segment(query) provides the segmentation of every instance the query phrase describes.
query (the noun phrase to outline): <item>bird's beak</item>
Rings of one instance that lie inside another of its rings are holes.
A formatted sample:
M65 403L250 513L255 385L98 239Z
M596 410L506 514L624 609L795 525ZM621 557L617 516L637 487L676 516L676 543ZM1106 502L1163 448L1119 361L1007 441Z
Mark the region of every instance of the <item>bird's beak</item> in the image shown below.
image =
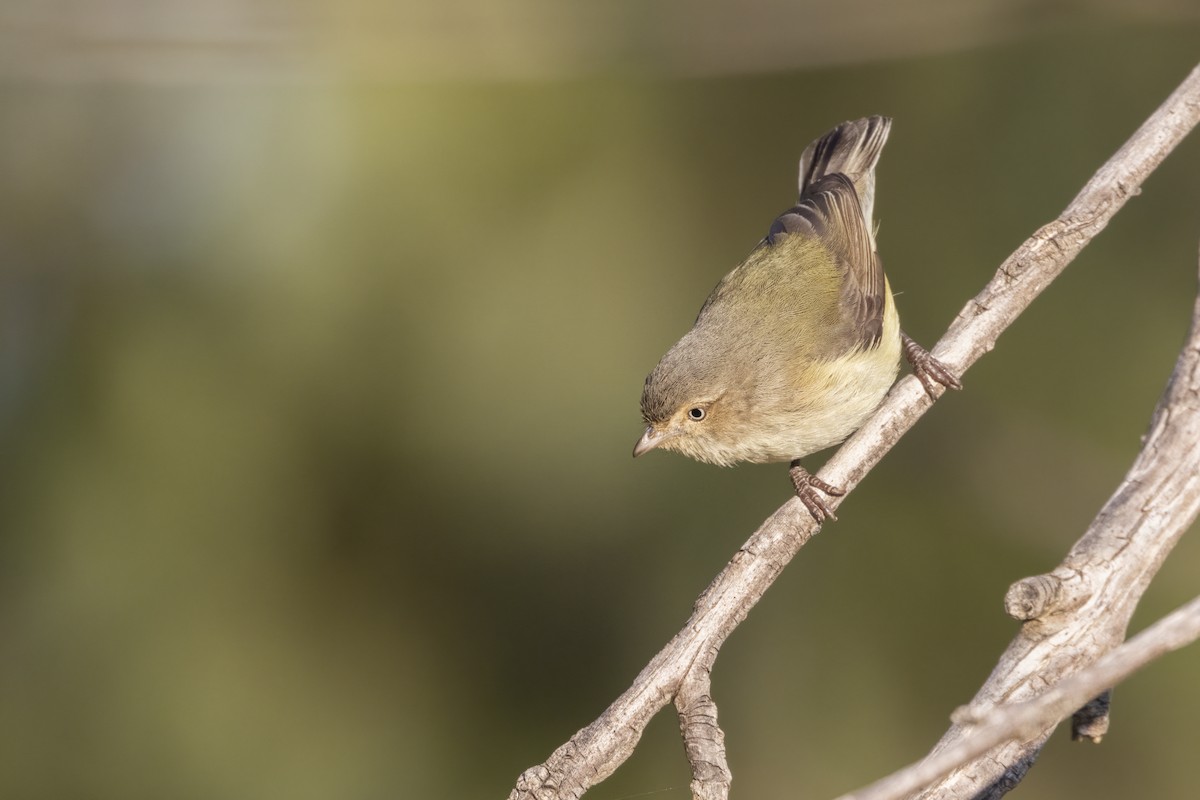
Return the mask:
M635 446L633 450L633 457L637 457L657 447L667 438L667 434L654 428L654 426L648 426L644 433Z

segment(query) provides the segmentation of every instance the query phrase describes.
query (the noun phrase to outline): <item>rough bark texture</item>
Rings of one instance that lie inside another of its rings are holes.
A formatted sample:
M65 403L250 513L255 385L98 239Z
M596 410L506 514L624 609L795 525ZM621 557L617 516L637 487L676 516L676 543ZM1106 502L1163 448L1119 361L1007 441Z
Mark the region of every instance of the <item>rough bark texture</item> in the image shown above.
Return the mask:
M717 708L711 696L711 659L704 659L708 664L699 663L685 680L675 699L685 751L693 774L691 786L692 797L698 800L726 800L729 795L731 775L727 762L724 744L724 734L717 722Z

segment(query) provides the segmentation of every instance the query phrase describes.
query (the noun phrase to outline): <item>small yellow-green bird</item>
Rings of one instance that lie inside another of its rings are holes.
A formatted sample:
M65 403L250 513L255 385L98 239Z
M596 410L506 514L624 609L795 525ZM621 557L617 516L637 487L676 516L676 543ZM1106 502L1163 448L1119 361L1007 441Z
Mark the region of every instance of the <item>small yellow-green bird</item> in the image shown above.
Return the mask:
M767 234L745 260L721 280L702 307L692 329L667 352L646 379L640 403L646 429L633 451L635 457L655 448L673 450L701 461L727 466L739 462L791 462L790 475L797 494L818 523L835 516L819 492L837 496L843 491L809 474L798 459L841 442L864 423L896 379L902 349L931 397L936 397L934 382L960 389L958 379L901 330L890 287L877 254L873 219L874 171L891 126L890 118L874 116L841 124L808 146L799 160L799 202L774 220Z

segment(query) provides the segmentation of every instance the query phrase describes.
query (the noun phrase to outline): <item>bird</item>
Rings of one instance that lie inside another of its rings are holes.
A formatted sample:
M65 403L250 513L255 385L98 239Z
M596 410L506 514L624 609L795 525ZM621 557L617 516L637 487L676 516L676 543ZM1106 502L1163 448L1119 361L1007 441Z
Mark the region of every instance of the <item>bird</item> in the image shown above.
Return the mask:
M722 279L704 302L691 329L665 354L645 379L640 404L645 430L633 450L635 458L653 449L674 451L699 461L724 466L740 463L790 462L789 475L796 494L818 524L836 517L822 494L839 497L844 491L808 473L799 459L842 442L865 422L896 380L902 352L932 399L938 398L936 385L961 389L959 378L902 331L891 289L877 252L873 214L876 167L893 121L881 115L843 122L810 144L799 159L799 201L777 217L749 256Z

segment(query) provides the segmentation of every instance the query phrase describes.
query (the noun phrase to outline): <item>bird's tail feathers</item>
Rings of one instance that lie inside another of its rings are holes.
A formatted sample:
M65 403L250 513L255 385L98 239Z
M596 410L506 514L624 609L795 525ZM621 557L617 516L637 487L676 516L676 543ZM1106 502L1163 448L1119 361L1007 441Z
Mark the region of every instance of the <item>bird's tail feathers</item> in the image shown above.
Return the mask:
M874 170L890 131L891 119L883 116L873 116L842 123L809 145L801 156L799 168L799 199L804 199L811 187L827 174L842 173L852 181L862 208L864 220L869 227L874 227L873 208L875 181Z

